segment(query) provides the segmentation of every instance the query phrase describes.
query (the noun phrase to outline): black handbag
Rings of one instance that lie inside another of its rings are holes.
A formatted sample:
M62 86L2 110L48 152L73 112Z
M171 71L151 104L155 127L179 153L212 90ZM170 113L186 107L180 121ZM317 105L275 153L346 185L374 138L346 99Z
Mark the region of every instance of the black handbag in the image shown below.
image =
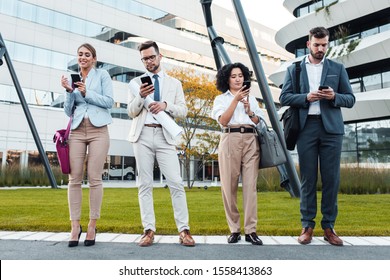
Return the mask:
M286 163L287 159L279 139L275 131L268 128L266 123L263 118L259 117L259 122L256 126L257 134L258 139L260 148L260 156L259 169L262 169L272 167Z
M282 115L280 120L283 121L284 133L285 140L286 144L288 150L294 150L296 144L300 129L299 116L299 109L294 107L289 107ZM296 75L295 88L295 92L299 94L300 88L300 73L301 69L300 65L301 61L295 62L295 71Z

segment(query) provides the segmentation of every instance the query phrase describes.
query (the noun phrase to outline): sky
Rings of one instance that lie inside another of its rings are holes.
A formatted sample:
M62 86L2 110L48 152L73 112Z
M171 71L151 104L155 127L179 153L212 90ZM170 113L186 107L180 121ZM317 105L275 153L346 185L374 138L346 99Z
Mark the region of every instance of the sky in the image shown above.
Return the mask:
M243 8L245 14L248 19L254 20L264 25L273 29L277 30L284 26L291 21L294 17L283 5L284 0L241 0L241 4ZM213 0L212 5L218 5L233 11L233 6L231 0Z

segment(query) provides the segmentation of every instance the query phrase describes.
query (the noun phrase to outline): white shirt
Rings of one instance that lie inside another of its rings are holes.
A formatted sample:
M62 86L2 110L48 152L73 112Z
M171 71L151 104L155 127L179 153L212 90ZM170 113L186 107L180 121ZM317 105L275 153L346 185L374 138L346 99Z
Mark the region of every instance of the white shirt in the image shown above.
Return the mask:
M212 118L216 120L220 125L219 118L227 109L230 105L234 98L234 96L229 90L215 98L213 108L211 115ZM242 125L248 124L254 126L256 125L250 118L245 111L243 102L239 102L228 124L229 125ZM262 116L264 119L264 114L262 110L261 110L255 97L249 95L250 110L254 112L258 116Z
M305 60L308 78L309 84L309 91L312 92L317 91L319 86L320 86L322 71L323 70L324 58L321 62L317 64L312 64L310 61L308 56L306 56ZM313 101L315 102L310 102L308 114L311 115L319 115L321 114L320 105L320 101Z

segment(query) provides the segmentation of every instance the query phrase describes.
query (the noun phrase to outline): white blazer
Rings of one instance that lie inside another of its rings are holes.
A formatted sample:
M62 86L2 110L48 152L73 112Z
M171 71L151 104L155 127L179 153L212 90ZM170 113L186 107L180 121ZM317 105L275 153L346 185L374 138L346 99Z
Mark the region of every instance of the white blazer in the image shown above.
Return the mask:
M128 104L127 108L128 114L132 120L132 122L128 138L129 142L136 142L138 139L145 124L147 110L144 106L145 100L139 93L141 82L140 78L148 75L146 73L131 80L129 84L128 95ZM182 118L186 117L188 111L185 100L181 82L174 78L164 74L164 81L160 89L161 101L166 102L167 106L165 111L173 118L178 117ZM163 133L166 140L169 144L174 145L176 144L176 140L163 127Z

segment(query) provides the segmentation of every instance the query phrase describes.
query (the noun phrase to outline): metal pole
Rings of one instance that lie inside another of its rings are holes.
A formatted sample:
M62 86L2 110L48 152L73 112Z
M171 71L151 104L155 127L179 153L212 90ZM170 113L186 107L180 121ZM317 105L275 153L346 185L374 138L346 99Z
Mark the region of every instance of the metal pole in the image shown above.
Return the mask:
M290 154L287 149L284 138L284 135L279 120L267 80L261 64L253 38L246 18L240 0L232 0L243 36L248 50L250 59L263 97L272 126L279 138L283 146L283 149L287 158L287 162L285 165L289 180L282 182L283 186L289 188L288 190L293 197L300 197L300 182L295 167L295 165ZM282 177L286 177L283 170L285 168L278 168L279 171ZM286 184L291 184L291 187L290 187Z
M13 67L12 62L9 56L4 42L0 32L0 49L5 59L16 90L23 109L28 123L32 134L39 152L41 160L42 160L52 188L58 188L55 178L53 174L46 154L41 142L38 134L32 117L30 112L21 87L18 80L16 73ZM2 55L0 59L1 60Z
M224 42L224 40L222 37L218 36L213 26L212 18L211 13L211 6L212 0L200 0L202 6L208 33L211 44L216 65L217 69L218 69L222 68L221 57L225 64L231 63L231 61L226 51L223 46Z

